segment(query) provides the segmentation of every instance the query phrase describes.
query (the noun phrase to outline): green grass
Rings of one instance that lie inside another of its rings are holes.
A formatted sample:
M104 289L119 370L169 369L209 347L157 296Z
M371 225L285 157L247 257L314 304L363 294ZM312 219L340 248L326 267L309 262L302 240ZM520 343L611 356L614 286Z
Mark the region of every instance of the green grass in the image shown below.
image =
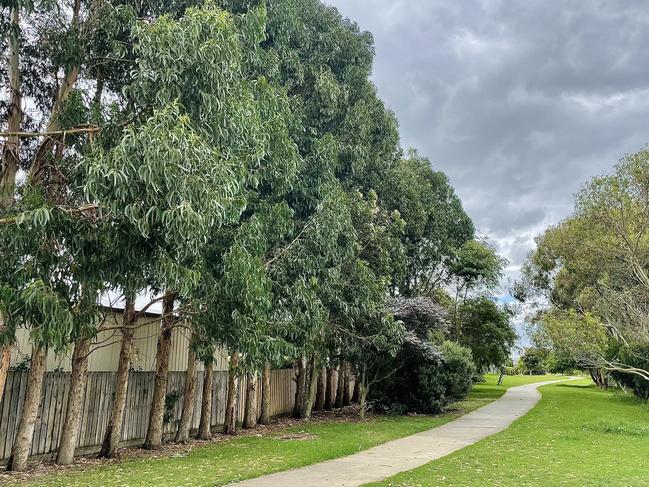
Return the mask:
M541 387L542 401L531 411L506 430L458 452L414 470L397 475L379 483L368 485L409 487L422 486L540 486L649 486L649 411L647 404L618 392L606 392L596 389L588 379L567 383Z
M476 385L469 398L447 414L437 416L375 417L362 423L332 422L308 424L284 429L270 437L240 437L195 448L183 455L161 458L126 458L121 462L86 468L80 468L45 476L26 482L11 481L11 485L52 487L99 486L105 487L120 486L182 485L186 487L222 485L233 481L251 478L274 472L311 464L351 454L387 441L420 432L445 423L464 413L482 406L500 397L508 387L525 383L548 380L546 376L534 377L524 376L506 377L503 385L495 386L496 376L488 376L486 383ZM306 439L286 440L279 438L294 433L305 433Z

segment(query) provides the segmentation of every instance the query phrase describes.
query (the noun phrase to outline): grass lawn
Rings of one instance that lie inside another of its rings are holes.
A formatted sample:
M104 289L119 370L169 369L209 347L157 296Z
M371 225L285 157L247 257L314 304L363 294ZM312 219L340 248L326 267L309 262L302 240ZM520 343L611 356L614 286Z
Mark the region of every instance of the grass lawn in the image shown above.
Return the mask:
M445 423L464 413L482 406L500 397L508 387L533 382L554 379L554 376L507 376L502 386L495 386L496 376L487 376L487 382L475 386L469 398L457 406L457 410L440 416L374 417L362 423L338 422L323 422L288 428L267 437L240 437L195 448L181 455L162 458L126 458L121 462L86 468L82 467L36 478L25 482L9 481L7 485L54 487L97 486L108 487L166 485L191 487L223 485L230 482L315 463L351 454L387 441L419 432ZM286 440L279 438L300 432L305 439Z
M649 486L649 411L647 404L621 393L605 392L596 389L589 380L584 380L542 387L542 401L525 416L517 421L508 429L469 447L419 468L371 485L378 486L555 486Z

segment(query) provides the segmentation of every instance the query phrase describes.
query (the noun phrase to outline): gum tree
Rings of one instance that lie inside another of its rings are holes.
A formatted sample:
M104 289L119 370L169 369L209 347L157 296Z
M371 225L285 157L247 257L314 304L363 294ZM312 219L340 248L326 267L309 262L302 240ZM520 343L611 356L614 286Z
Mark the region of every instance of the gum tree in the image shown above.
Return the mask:
M247 43L259 42L257 23L263 22L263 12L240 20L212 5L201 8L189 8L179 20L162 17L151 23L139 25L134 32L138 67L134 81L127 91L137 106L153 110L154 115L147 122L151 130L148 134L139 127L138 133L125 133L120 144L103 157L111 169L107 174L100 161L93 174L106 174L104 189L110 189L110 179L116 174L129 183L114 204L122 208L128 224L154 245L154 260L149 271L152 287L164 290L169 310L173 309L176 298L187 307L195 300L201 267L201 258L208 236L227 222L236 221L244 207L246 195L242 190L249 170L264 162L266 136L263 125L263 98L273 98L264 79L249 79L244 66L244 49ZM161 328L156 359L157 376L145 448L155 448L160 445L171 331L175 319L168 319ZM150 204L162 200L168 209L148 208L139 202L150 188L155 189ZM121 175L119 169L123 165L132 173ZM177 167L179 172L169 171L170 165Z
M547 307L537 318L541 328L557 351L591 372L595 381L605 386L602 373L613 372L624 378L634 377L641 382L649 380L645 357L645 349L649 336L646 318L649 300L649 280L647 276L647 231L649 219L649 151L643 151L623 157L610 174L593 178L577 194L573 215L558 225L547 230L538 240L537 249L530 257L525 271L528 297L542 297Z

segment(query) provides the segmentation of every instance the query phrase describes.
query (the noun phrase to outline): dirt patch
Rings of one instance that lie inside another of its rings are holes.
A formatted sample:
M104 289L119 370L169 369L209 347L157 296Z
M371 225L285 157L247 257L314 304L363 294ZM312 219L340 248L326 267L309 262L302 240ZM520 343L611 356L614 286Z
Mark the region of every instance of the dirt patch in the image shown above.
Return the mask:
M4 471L4 466L0 467L0 485L13 484L25 481L33 481L38 478L56 473L71 473L81 471L103 465L116 464L124 460L133 459L151 459L169 457L181 457L185 456L195 449L203 448L217 443L229 441L238 437L273 437L285 441L298 441L318 438L307 432L283 433L286 429L303 425L306 421L287 417L274 418L270 425L258 425L257 429L247 430L239 429L236 435L225 435L219 432L214 432L210 440L204 441L193 439L184 444L164 443L159 449L152 451L143 449L137 446L122 448L120 459L98 459L95 454L76 457L74 465L66 466L58 466L53 463L53 455L30 461L27 471L17 473ZM339 410L320 412L314 412L309 424L314 424L328 422L358 422L358 406L353 405ZM366 420L373 416L366 414Z

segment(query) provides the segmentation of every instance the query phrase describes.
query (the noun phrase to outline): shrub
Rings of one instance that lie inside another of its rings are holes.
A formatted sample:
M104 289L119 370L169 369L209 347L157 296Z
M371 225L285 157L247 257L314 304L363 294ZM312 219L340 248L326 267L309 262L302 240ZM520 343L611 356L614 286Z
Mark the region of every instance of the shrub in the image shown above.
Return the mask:
M419 398L423 411L433 413L445 410L450 404L465 399L471 388L476 370L470 350L453 342L447 341L442 344L441 351L443 356L442 365L435 367L425 366L420 368L419 372L421 388Z
M378 408L393 412L437 413L445 410L453 403L464 399L470 391L476 371L470 350L453 342L445 341L439 348L440 353L433 358L429 355L425 355L410 347L405 347L395 360L396 373L375 387L371 393Z

